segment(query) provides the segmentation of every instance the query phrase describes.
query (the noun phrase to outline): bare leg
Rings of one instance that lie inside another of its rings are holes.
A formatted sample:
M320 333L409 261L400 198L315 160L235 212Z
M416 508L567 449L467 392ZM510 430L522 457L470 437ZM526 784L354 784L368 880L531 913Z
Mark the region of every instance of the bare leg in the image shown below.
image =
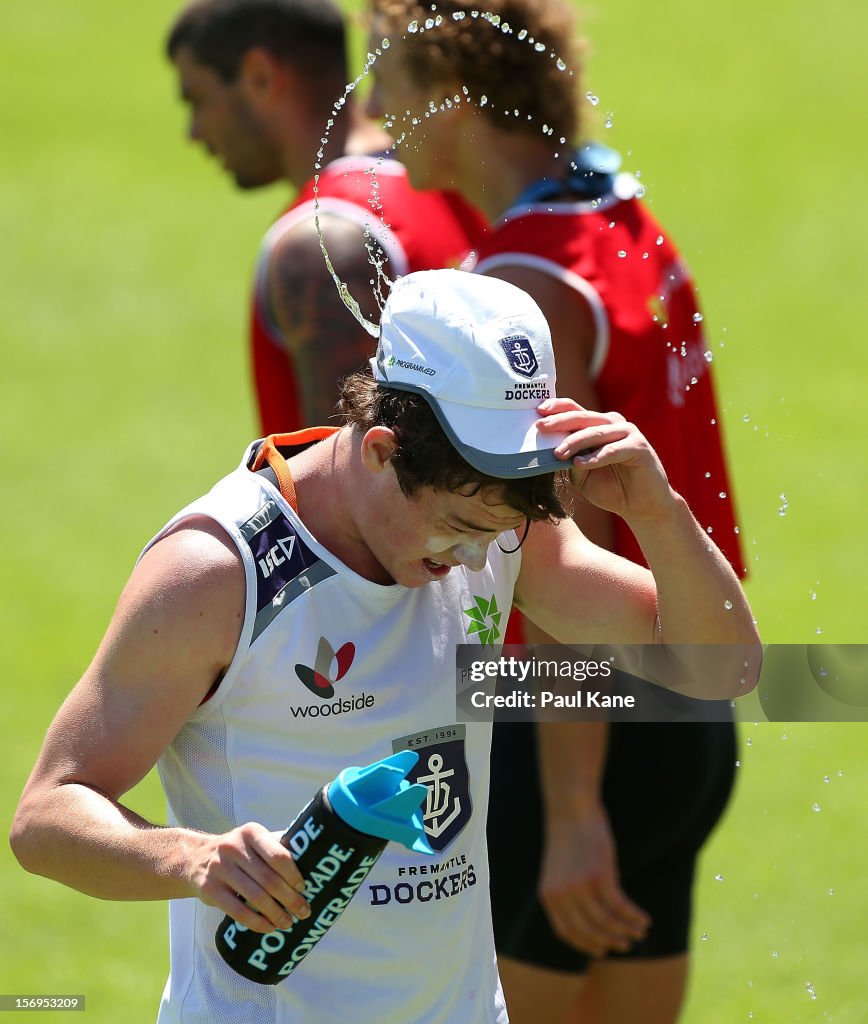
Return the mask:
M585 981L585 975L557 971L532 965L501 955L498 959L498 967L506 1001L510 1024L563 1024L567 1010L576 1003Z
M575 1001L562 1019L562 1024L674 1024L678 1019L686 990L689 958L687 954L658 959L634 960L612 959L594 962Z

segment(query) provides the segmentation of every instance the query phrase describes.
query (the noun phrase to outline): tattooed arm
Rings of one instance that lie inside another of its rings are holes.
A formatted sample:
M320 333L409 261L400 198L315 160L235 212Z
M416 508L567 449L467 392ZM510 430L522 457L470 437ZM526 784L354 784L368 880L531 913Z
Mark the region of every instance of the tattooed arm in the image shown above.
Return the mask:
M282 237L271 254L266 280L266 299L271 317L280 330L286 349L293 361L298 378L305 424L327 424L334 412L340 379L364 366L375 350L376 341L357 321L343 302L325 264L316 227L312 219L296 226ZM351 222L320 213L320 222L326 247L337 274L368 320L378 324L380 315L373 297L372 281L376 272L369 261L362 229Z

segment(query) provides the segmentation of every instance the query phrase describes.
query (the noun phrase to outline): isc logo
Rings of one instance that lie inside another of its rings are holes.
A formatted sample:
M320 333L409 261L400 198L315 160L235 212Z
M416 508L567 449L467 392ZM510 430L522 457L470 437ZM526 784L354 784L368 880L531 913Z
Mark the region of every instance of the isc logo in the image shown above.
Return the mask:
M258 559L258 563L264 579L268 579L278 566L291 558L296 537L291 535L280 539L266 552L264 557Z

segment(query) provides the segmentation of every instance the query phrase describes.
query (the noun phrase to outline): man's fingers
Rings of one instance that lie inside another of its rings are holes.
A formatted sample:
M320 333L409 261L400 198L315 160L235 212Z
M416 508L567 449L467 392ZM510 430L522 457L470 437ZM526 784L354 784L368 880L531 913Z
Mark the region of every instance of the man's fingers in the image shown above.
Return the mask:
M621 951L626 951L637 937L642 937L634 933L634 929L624 924L616 913L615 915L599 894L594 894L585 901L583 908L583 919L585 926L592 931L598 942L609 948Z
M310 907L302 894L260 858L254 855L247 863L237 868L227 882L244 901L275 928L290 928L294 918L307 918L310 914ZM300 876L296 869L294 874Z
M277 836L256 823L248 823L222 836L213 837L209 844L210 851L194 875L199 877L197 888L203 901L221 908L247 927L259 932L290 928L296 918L303 919L310 915L310 907L303 894L304 881L289 851L281 845Z
M625 952L638 940L644 937L650 924L650 919L646 913L618 890L611 890L605 893L589 890L577 897L569 898L562 894L560 898L543 900L548 915L554 929L564 941L594 956L601 956L612 950Z
M601 929L593 914L588 912L587 905L577 906L569 904L561 904L557 912L550 912L549 917L556 932L562 940L588 954L597 957L602 956L614 949L624 948L624 940L614 940Z
M585 920L581 913L574 908L568 909L561 903L558 907L547 908L547 915L554 931L561 940L587 954L596 957L605 955L608 949L600 940L596 932Z
M536 424L538 431L545 433L568 433L590 428L596 425L616 424L626 422L624 416L618 412L599 412L585 409L568 399L558 399L550 403L545 403L537 409L543 414Z
M279 928L289 928L292 923L292 915L286 915L289 920L288 924L278 923L260 914L238 895L227 892L219 907L236 921L253 931L264 933L268 933Z
M636 939L640 939L645 936L651 923L651 918L642 908L629 899L623 891L619 889L606 894L604 898L610 916L615 919Z

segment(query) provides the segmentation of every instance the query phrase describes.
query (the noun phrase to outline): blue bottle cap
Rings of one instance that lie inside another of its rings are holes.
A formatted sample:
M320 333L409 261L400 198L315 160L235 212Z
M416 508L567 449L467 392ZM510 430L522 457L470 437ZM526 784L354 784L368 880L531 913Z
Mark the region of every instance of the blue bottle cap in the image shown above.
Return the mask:
M427 794L427 786L420 784L412 784L406 780L406 775L418 760L418 753L406 750L366 766L345 768L328 786L328 799L334 811L350 826L363 833L398 842L417 852L435 854L425 837L420 806Z

